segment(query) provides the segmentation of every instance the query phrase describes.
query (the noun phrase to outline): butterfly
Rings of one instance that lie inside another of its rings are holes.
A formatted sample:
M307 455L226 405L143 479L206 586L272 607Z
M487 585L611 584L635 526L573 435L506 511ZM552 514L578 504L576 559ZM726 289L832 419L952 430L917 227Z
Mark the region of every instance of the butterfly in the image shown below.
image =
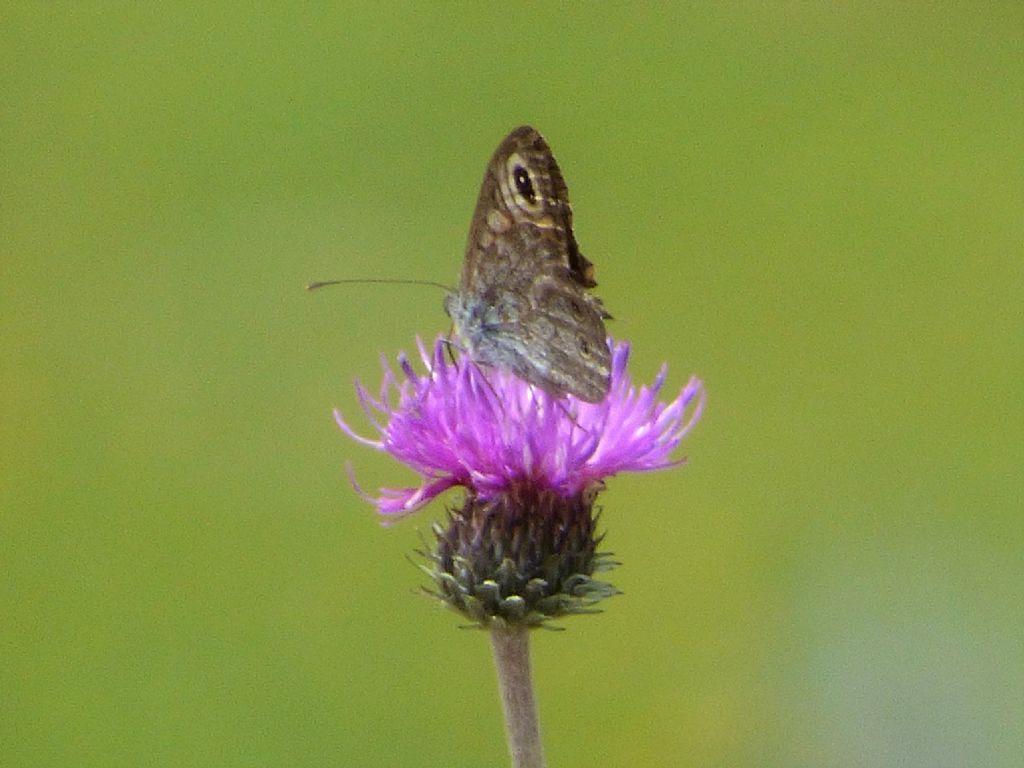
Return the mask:
M581 254L572 230L572 214L565 181L547 142L534 128L525 125L512 131L498 146L487 167L471 223L459 287L445 297L445 308L453 322L457 339L475 363L506 370L557 398L569 394L587 403L601 402L609 390L610 355L604 321L610 318L599 299L587 290L596 286L593 264Z

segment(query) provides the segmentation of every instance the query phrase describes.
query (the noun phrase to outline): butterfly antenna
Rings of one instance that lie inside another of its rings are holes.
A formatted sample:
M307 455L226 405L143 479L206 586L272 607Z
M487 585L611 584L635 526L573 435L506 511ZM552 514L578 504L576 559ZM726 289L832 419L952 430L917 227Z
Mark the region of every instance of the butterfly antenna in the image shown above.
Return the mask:
M324 281L317 281L309 283L306 288L311 291L327 286L347 284L388 284L411 285L425 285L437 287L450 292L452 288L438 282L427 280L405 279L375 278L353 278L351 279L344 279Z

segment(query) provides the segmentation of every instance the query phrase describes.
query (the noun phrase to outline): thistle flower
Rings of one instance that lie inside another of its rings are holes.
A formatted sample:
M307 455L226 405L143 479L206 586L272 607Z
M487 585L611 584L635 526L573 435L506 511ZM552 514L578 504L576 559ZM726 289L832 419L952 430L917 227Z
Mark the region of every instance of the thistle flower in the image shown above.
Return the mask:
M439 337L431 352L417 342L425 373L418 373L404 355L399 357L401 380L386 363L379 397L358 386L359 399L379 438L363 438L335 411L338 426L351 438L387 453L416 471L422 479L418 488L383 489L371 500L383 516L393 519L411 513L454 485L466 488L463 507L449 512L446 526L435 525L436 547L428 554L435 595L481 626L499 627L536 626L561 615L593 611L593 603L617 592L611 585L591 577L615 565L598 548L594 503L607 478L622 471L651 471L681 464L672 454L700 416L704 401L702 382L692 377L676 398L668 403L657 400L667 374L664 367L651 386L634 387L627 372L628 343L612 343L611 387L605 400L590 404L570 396L556 398L499 369L448 359L445 340Z

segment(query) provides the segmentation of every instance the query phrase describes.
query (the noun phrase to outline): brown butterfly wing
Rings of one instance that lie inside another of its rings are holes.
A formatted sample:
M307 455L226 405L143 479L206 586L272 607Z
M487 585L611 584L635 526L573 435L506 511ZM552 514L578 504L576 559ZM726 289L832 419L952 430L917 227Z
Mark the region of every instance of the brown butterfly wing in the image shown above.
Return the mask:
M547 143L534 129L526 126L514 130L498 147L487 168L471 226L459 291L445 302L463 344L476 362L502 368L558 397L568 392L587 402L600 401L608 392L610 363L604 320L608 316L598 299L585 289L595 286L592 264L581 254L572 231L572 215L565 182Z

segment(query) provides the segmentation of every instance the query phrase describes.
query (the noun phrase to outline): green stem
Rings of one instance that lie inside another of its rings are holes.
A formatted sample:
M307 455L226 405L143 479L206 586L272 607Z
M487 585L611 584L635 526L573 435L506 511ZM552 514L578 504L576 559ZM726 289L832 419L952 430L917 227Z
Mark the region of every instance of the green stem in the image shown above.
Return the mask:
M529 630L521 627L513 628L494 628L490 632L506 724L506 731L511 759L512 768L544 768L545 764L541 742L536 707L533 692L529 653Z

